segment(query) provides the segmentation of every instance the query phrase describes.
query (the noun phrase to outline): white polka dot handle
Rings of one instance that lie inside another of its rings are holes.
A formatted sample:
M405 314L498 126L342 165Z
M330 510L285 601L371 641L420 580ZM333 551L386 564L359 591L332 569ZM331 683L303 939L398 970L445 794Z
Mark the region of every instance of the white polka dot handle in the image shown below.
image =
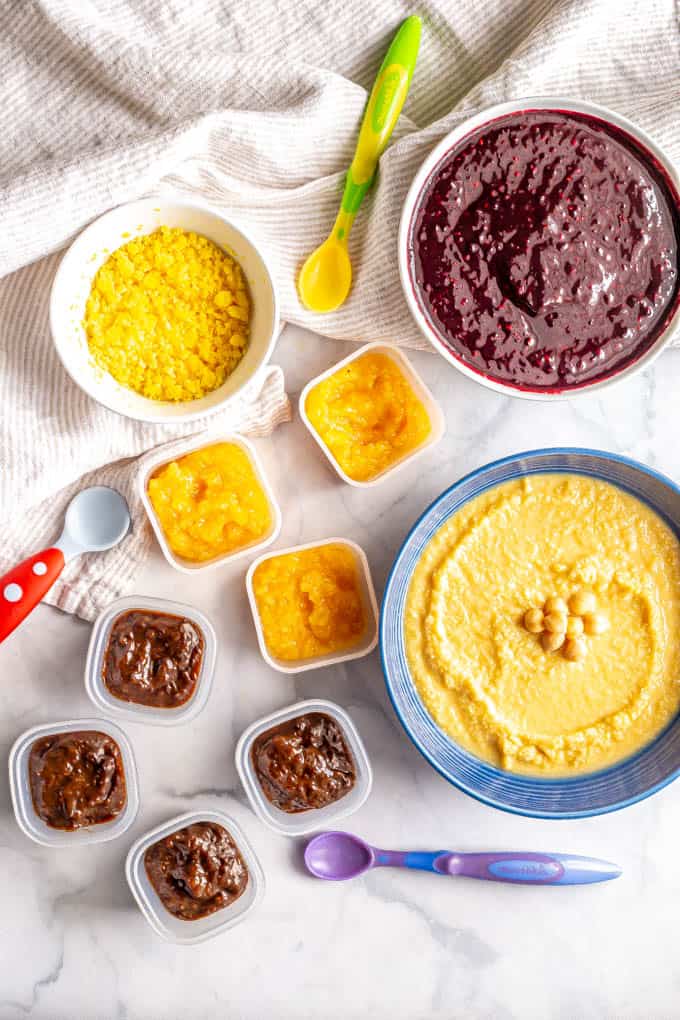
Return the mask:
M28 558L0 578L0 641L4 640L24 619L41 600L50 588L61 572L64 566L64 556L61 550L53 547Z

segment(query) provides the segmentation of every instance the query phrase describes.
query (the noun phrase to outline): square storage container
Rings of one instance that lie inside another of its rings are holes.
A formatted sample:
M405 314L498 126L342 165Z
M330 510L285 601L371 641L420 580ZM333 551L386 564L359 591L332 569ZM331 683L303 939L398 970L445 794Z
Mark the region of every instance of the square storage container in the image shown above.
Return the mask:
M185 723L195 718L205 707L211 691L217 653L217 640L213 626L205 614L191 606L155 597L131 596L116 600L103 611L94 623L87 655L85 670L85 687L88 695L97 708L108 714L134 721L170 726ZM111 630L116 619L123 613L135 610L155 612L185 617L197 624L203 634L205 644L202 664L194 693L186 703L175 708L162 708L129 702L118 698L107 688L102 675L105 654Z
M9 773L11 797L17 823L25 835L42 845L52 847L79 846L109 841L125 833L135 820L139 807L138 774L131 746L125 734L119 726L109 720L88 718L79 720L72 719L56 723L39 725L27 730L15 742L9 754ZM109 821L71 831L62 830L50 827L37 815L32 800L29 777L29 758L32 745L39 739L51 735L79 731L98 731L107 734L118 744L124 769L127 796L125 808L117 817Z
M376 648L378 637L378 607L367 557L359 545L351 540L343 538L332 538L274 551L261 556L252 563L246 575L246 587L255 626L259 646L262 656L273 668L285 673L297 673L311 669L364 657ZM343 545L349 547L354 555L359 578L362 603L366 621L366 631L361 641L356 645L342 652L330 653L307 659L293 660L282 660L272 655L267 646L253 585L253 576L258 566L267 559L326 545Z
M350 485L362 488L368 488L379 484L407 465L438 442L443 437L445 430L445 420L441 409L433 396L400 348L390 344L375 342L363 346L309 381L302 391L299 400L299 410L302 421L340 478ZM353 479L344 471L308 417L305 404L310 391L318 384L369 352L381 353L393 360L410 384L416 396L424 406L430 421L431 427L430 433L419 446L407 452L400 458L373 478L365 481Z
M137 840L128 853L125 868L127 880L134 897L143 915L156 933L168 942L185 945L201 943L242 922L258 904L263 896L265 883L263 871L252 847L240 827L233 818L219 811L205 810L182 814L156 827ZM175 917L167 911L148 878L144 863L144 856L148 848L158 841L187 826L199 822L212 822L223 826L231 835L241 854L248 870L248 883L245 890L234 903L198 920L184 920Z
M305 835L317 830L330 828L341 819L351 815L363 805L369 795L372 785L372 770L366 750L356 727L347 712L335 703L319 699L311 699L289 706L260 719L247 728L239 739L235 753L235 762L242 783L253 809L263 822L276 832L292 837ZM254 741L264 732L278 725L308 713L323 713L334 719L342 730L354 759L356 770L356 781L354 787L342 798L324 807L293 814L286 813L274 805L266 798L255 772L251 759L251 749Z
M211 569L266 547L276 540L281 528L281 512L254 446L245 438L237 434L207 434L177 442L145 458L138 476L138 489L145 509L163 554L170 565L181 572L190 573ZM191 452L220 443L232 443L242 448L249 458L269 504L272 521L269 531L260 538L245 546L203 562L194 562L177 556L171 549L148 494L148 482L151 476L158 468Z

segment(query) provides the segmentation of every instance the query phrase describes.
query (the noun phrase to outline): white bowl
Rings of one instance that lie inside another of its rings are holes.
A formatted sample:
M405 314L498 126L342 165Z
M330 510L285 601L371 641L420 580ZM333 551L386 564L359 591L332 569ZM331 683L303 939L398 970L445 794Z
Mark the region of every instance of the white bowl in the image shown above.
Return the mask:
M339 706L326 700L310 699L276 711L258 720L246 729L239 739L235 753L236 767L252 808L261 820L274 831L292 837L305 835L322 828L328 828L333 823L354 813L364 804L372 788L372 771L366 750L355 725L349 715ZM343 731L356 766L356 781L354 786L344 797L323 807L292 814L283 811L274 805L265 797L250 758L252 744L259 735L279 724L311 712L322 713L332 717Z
M341 479L350 485L361 488L368 488L376 485L406 466L441 439L445 431L445 421L441 409L405 354L397 346L378 342L373 342L365 345L308 382L302 391L299 400L299 412L303 422ZM310 391L318 384L369 351L375 351L383 354L393 360L411 385L412 389L427 411L431 426L430 432L420 445L404 454L403 456L370 480L362 481L351 478L341 467L333 454L311 422L307 414L305 404Z
M211 691L217 651L217 640L213 626L205 614L191 606L155 597L130 596L116 600L105 608L94 623L88 648L85 669L85 688L90 699L98 709L107 714L138 723L148 723L170 726L191 721L204 709ZM115 696L105 684L102 674L105 653L113 624L120 615L133 610L139 610L185 617L197 625L203 634L204 642L204 651L199 674L194 692L187 702L178 707L163 708L125 701Z
M368 561L365 553L359 545L347 538L331 538L320 541L312 542L266 553L255 560L248 570L246 577L246 587L261 654L267 663L278 671L291 674L348 661L366 656L375 649L378 639L378 607ZM362 641L357 645L341 653L331 653L307 659L293 660L282 660L275 657L268 651L253 585L253 575L258 566L267 559L326 545L343 545L351 549L354 555L359 577L361 596L366 622L366 632Z
M668 344L680 321L680 301L675 307L663 331L651 347L635 360L605 378L575 387L548 392L540 390L520 389L507 383L487 377L467 364L447 346L424 312L419 300L417 288L412 276L411 225L429 178L439 163L453 147L475 130L494 120L512 113L546 110L590 115L610 123L624 131L657 161L677 196L680 191L680 176L672 161L646 132L623 116L599 105L559 96L520 99L494 105L465 120L442 139L426 158L415 176L404 203L400 224L398 242L399 273L406 301L420 331L438 353L465 375L481 385L500 393L526 399L544 401L563 400L604 390L648 366Z
M233 818L219 811L207 810L190 812L176 817L146 833L133 844L127 856L125 868L128 884L142 913L154 931L168 942L185 945L202 943L239 923L259 904L264 892L264 874L253 849L240 827ZM148 878L144 864L144 854L150 846L178 830L196 822L213 822L223 826L231 835L239 850L248 869L248 882L245 889L235 902L203 918L189 921L178 918L167 911Z
M200 436L178 441L172 445L171 450L166 447L146 460L138 476L138 490L146 512L162 551L168 563L180 572L193 573L212 568L267 547L276 540L281 529L282 517L280 507L274 495L258 455L252 443L238 434L207 433ZM207 561L195 562L176 556L171 549L148 494L148 482L151 476L159 467L188 453L221 442L236 444L244 450L250 459L256 475L268 501L272 521L270 529L262 537L247 545Z
M92 398L111 410L140 421L171 424L196 420L223 409L238 397L259 374L270 358L277 337L279 314L277 297L272 275L262 254L251 240L218 213L203 205L158 198L138 201L111 210L89 225L74 241L64 256L53 281L50 302L50 328L57 353L68 374ZM160 226L179 227L206 236L238 261L248 282L252 301L250 340L243 358L221 386L200 399L176 403L151 400L117 383L110 374L97 366L91 357L82 323L93 278L110 253L133 238L151 233Z
M115 723L102 719L72 719L56 723L39 725L24 732L15 742L9 754L9 770L11 798L17 823L25 835L42 845L52 847L81 846L109 841L125 833L135 820L139 807L138 777L136 765L131 746L124 732ZM29 775L29 760L31 747L37 740L53 734L93 730L107 734L117 743L120 750L126 785L126 803L121 813L109 821L70 831L49 827L36 813L31 794Z

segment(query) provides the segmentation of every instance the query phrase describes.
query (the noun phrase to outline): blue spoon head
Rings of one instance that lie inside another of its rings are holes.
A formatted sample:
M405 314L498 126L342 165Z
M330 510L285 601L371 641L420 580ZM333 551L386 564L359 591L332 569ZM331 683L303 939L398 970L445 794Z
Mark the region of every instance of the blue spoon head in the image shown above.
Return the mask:
M308 871L317 878L339 881L355 878L367 871L373 865L373 852L370 846L357 837L345 832L336 831L319 834L309 842L304 852L304 861Z

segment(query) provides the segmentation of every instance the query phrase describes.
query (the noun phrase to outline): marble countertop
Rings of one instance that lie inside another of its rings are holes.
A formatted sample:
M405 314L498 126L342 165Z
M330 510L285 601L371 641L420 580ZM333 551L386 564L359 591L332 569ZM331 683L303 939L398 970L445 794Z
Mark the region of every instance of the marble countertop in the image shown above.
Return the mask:
M87 849L48 850L24 838L13 818L6 775L0 778L0 1018L55 1020L194 1020L216 1017L234 1020L351 1020L356 1017L572 1020L677 1016L680 961L677 951L679 788L673 785L645 802L607 817L558 823L517 818L481 805L452 788L429 767L405 737L387 701L377 652L356 662L290 676L275 672L261 660L244 592L245 566L237 564L195 579L173 572L156 549L134 585L136 592L180 598L211 614L222 645L210 707L193 723L173 730L125 723L138 759L142 808L133 829L117 840ZM336 535L351 537L366 548L379 596L395 553L412 521L443 488L474 467L517 450L550 445L584 445L628 454L680 479L676 400L680 387L680 352L667 352L646 372L597 397L549 406L504 398L468 381L432 354L416 353L413 360L445 408L448 432L439 446L369 495L336 479L298 419L257 444L284 510L280 546ZM274 709L311 695L335 700L350 710L366 742L376 776L368 803L345 824L376 844L391 847L565 850L619 861L624 877L608 885L568 889L524 888L384 870L347 885L315 882L300 869L300 845L272 833L252 814L235 774L234 743L247 724ZM131 898L123 873L124 856L136 836L175 814L201 806L223 808L241 823L261 859L267 877L267 892L258 912L240 927L196 948L166 945L152 932ZM83 689L83 668L90 626L42 606L0 651L0 754L5 758L17 734L39 722L96 715ZM283 365L293 400L308 379L348 353L352 347L287 328L273 359Z

